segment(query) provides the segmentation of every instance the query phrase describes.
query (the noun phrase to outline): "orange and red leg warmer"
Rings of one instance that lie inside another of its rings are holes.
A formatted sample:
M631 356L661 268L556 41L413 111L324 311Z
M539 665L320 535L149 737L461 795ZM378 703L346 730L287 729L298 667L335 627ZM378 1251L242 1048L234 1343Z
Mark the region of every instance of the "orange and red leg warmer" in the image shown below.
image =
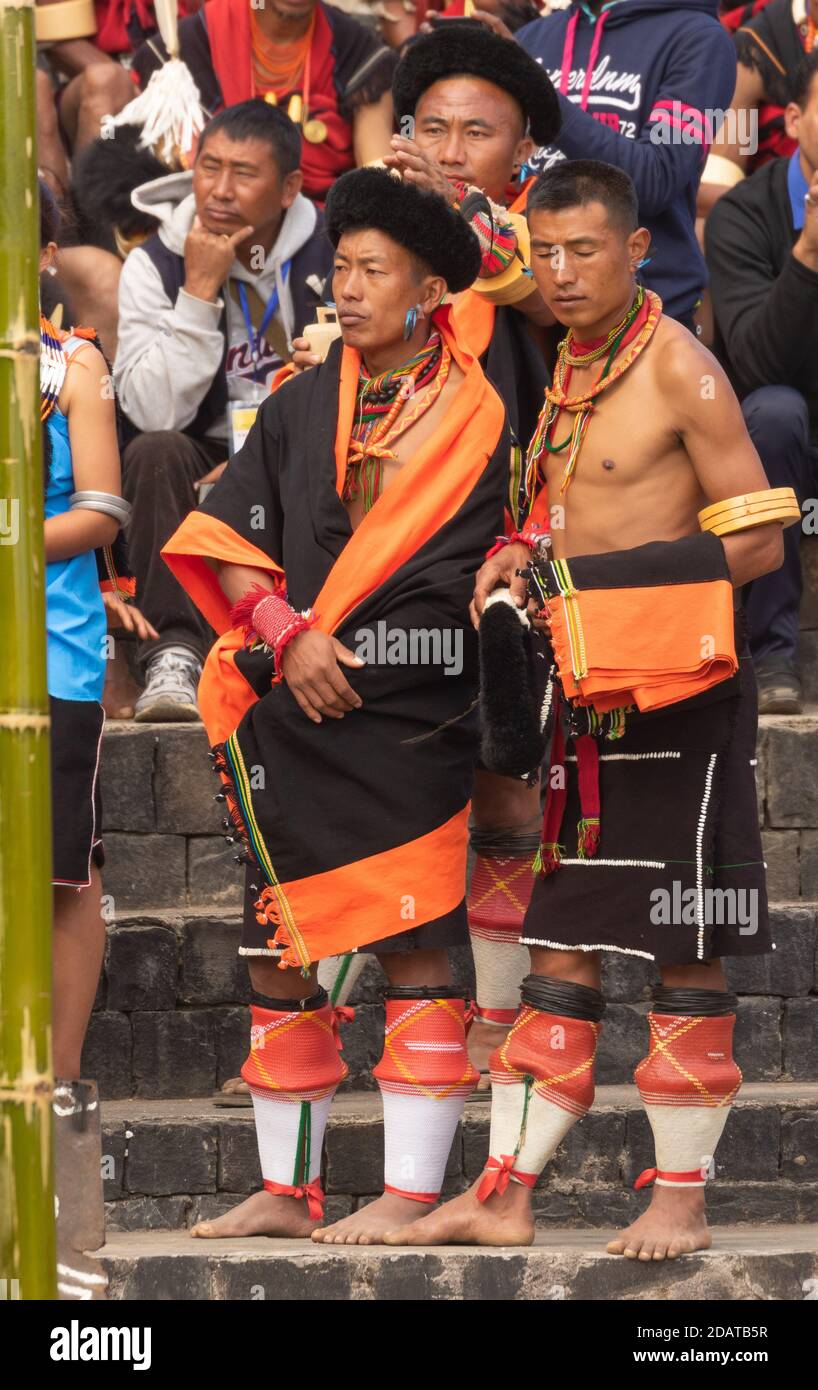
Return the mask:
M521 1012L504 1044L491 1056L492 1115L489 1159L477 1193L480 1201L505 1190L511 1180L533 1188L541 1171L573 1124L590 1108L594 1097L594 1061L604 1005L600 992L569 982L531 974L523 983ZM713 1158L733 1100L741 1084L741 1074L731 1055L736 997L717 991L659 987L654 992L654 1009L649 1013L650 1053L636 1068L635 1079L653 1131L657 1165L641 1174L635 1185L702 1186L712 1172Z
M534 885L532 865L539 846L539 830L533 834L518 830L491 830L474 827L471 837L472 847L476 853L467 902L470 938L475 965L477 1017L482 1022L508 1028L517 1016L520 1000L520 984L530 968L529 950L520 944L523 922Z
M492 1102L490 1155L477 1195L482 1202L494 1192L503 1193L511 1180L533 1188L542 1169L575 1122L590 1109L594 1096L594 1059L605 1005L599 990L540 975L528 975L522 985L522 1009L507 1038L491 1056Z
M712 990L659 987L654 990L653 1010L648 1014L650 1041L648 1056L637 1066L634 1076L654 1134L656 1166L640 1174L635 1187L642 1188L652 1182L665 1186L703 1186L713 1171L713 1157L742 1078L732 1052L736 996Z
M348 1070L340 1055L339 1022L351 1017L352 1010L332 1008L323 989L310 999L282 1001L255 994L251 1009L251 1051L241 1071L252 1095L264 1188L272 1193L306 1199L309 1215L317 1220L323 1213L324 1199L320 1179L323 1138L332 1098Z
M428 987L408 986L389 989L386 995L386 1019L383 1056L374 1070L382 1095L384 1114L385 1160L385 1190L432 1205L439 1196L452 1143L466 1100L478 1081L478 1074L469 1059L466 1047L467 1015L462 992L451 986Z

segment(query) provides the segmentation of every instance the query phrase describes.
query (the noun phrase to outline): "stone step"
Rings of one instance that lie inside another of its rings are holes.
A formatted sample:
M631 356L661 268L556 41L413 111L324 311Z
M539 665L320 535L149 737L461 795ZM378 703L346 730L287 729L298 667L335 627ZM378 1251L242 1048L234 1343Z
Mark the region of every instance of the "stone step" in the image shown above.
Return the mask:
M192 1240L183 1232L112 1233L99 1255L110 1279L109 1297L122 1300L212 1301L277 1300L285 1301L524 1300L550 1301L587 1300L800 1301L814 1296L818 1283L818 1233L803 1226L723 1227L714 1231L712 1249L673 1261L650 1265L605 1254L605 1245L613 1230L541 1230L530 1248L441 1247L429 1250L382 1247L317 1247L306 1241L255 1238L215 1242Z
M102 1099L207 1096L240 1068L249 1047L248 978L244 963L236 954L241 926L236 911L188 908L122 916L109 925L106 959L84 1050L83 1074L98 1079ZM818 996L815 992L818 949L818 915L813 905L779 904L773 914L778 949L769 956L727 962L728 979L740 997L736 1039L737 1057L747 1080L818 1079ZM608 956L603 959L603 986L609 1002L599 1051L598 1076L602 1083L626 1083L645 1050L645 1014L655 973L647 962L624 956ZM372 1087L371 1070L382 1052L384 976L371 957L353 992L356 1020L344 1028L345 1057L350 1068L349 1088ZM452 951L453 973L465 992L472 993L474 981L470 949Z
M222 1213L262 1185L251 1108L226 1109L197 1100L104 1102L102 1108L102 1143L108 1230L175 1229ZM716 1179L707 1192L712 1223L818 1222L818 1083L745 1083L729 1117L716 1162ZM654 1162L652 1136L635 1087L599 1085L593 1110L567 1135L534 1193L538 1223L547 1226L592 1226L628 1223L646 1205L646 1194L633 1192L634 1179ZM324 1161L328 1217L337 1218L365 1204L383 1188L383 1140L380 1098L370 1092L337 1095L328 1124ZM444 1192L461 1192L482 1170L488 1150L490 1105L487 1098L469 1100L450 1155Z

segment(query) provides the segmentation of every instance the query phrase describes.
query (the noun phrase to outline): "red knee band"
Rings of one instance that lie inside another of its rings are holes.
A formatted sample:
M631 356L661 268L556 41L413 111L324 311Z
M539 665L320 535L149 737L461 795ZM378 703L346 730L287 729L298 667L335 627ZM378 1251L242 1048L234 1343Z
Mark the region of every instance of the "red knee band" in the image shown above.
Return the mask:
M466 1050L465 1005L463 999L387 1000L383 1055L373 1073L382 1089L404 1093L422 1094L439 1099L449 1095L471 1093L480 1076L470 1061Z
M470 933L488 940L507 940L509 935L519 938L524 917L533 891L534 877L532 870L533 857L487 858L478 854L473 870L467 902Z
M285 1012L272 1011L253 1005L251 1009L251 1051L240 1073L252 1089L276 1093L279 1099L291 1099L295 1102L320 1099L334 1089L348 1075L348 1068L339 1054L338 1023L335 1010L327 1004L318 1010ZM345 1017L352 1011L343 1010Z
M594 1061L601 1024L549 1013L524 1005L505 1042L489 1058L492 1084L520 1083L527 1075L534 1078L533 1090L545 1099L580 1116L587 1112L594 1100Z
M742 1075L733 1058L732 1045L735 1014L713 1017L660 1014L650 1012L648 1016L650 1031L649 1055L636 1067L634 1077L644 1104L653 1105L706 1105L720 1106L729 1104L741 1085Z

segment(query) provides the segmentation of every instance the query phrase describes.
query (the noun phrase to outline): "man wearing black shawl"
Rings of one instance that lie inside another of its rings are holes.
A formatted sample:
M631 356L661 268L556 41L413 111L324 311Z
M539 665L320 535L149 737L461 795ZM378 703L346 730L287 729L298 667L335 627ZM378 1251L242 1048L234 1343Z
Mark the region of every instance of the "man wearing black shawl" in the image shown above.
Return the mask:
M510 443L502 403L461 339L441 298L472 283L481 262L477 238L443 200L380 170L361 170L339 179L327 204L327 229L336 250L333 290L342 332L323 365L290 381L264 403L246 444L202 507L188 518L163 551L175 573L221 636L205 668L199 695L233 832L250 862L243 945L253 983L251 1052L242 1072L253 1096L265 1189L222 1218L195 1227L195 1235L308 1234L322 1220L321 1143L332 1094L347 1072L337 1042L339 1015L316 985L315 964L321 957L366 946L379 956L389 978L384 1056L375 1071L385 1101L385 1196L317 1237L343 1243L377 1240L398 1219L413 1220L437 1200L454 1131L477 1076L465 1049L465 1001L450 980L445 947L467 939L464 897L468 810L475 751L476 651L467 611L475 571L502 522Z

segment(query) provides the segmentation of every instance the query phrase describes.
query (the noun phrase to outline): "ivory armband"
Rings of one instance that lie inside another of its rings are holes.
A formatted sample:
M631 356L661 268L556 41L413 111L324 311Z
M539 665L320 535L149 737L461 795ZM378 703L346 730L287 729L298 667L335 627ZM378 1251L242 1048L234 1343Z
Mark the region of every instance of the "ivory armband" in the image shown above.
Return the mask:
M722 536L778 521L785 527L801 520L801 510L794 490L788 486L744 494L720 501L705 508L698 513L698 520L702 531L710 531L717 535Z

